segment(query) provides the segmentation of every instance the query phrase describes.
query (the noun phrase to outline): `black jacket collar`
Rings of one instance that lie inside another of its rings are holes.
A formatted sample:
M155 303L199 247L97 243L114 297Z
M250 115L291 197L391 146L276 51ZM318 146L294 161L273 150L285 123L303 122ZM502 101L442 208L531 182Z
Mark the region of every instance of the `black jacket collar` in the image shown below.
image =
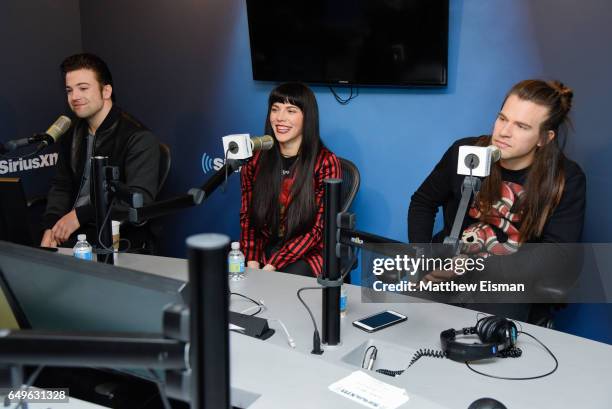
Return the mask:
M103 132L111 127L118 119L121 113L121 110L114 104L113 104L110 111L109 112L106 117L101 124L96 132L96 133L101 132Z
M81 173L84 168L85 156L84 145L85 137L89 132L88 124L86 120L80 119L75 128L73 136L71 152L71 160L72 168L75 173ZM94 154L99 154L98 149L102 144L106 145L112 138L113 131L121 117L122 110L114 104L109 112L97 130L95 135Z

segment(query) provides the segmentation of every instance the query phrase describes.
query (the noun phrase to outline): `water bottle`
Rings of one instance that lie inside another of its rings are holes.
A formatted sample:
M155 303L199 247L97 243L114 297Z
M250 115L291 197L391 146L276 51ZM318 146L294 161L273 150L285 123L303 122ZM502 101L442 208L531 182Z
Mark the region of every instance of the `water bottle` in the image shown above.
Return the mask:
M245 258L244 254L240 250L240 242L231 242L231 250L228 256L228 269L230 278L234 281L242 280L245 276Z
M93 254L92 247L86 240L86 234L79 234L77 237L78 240L73 249L73 253L74 257L86 260L93 260Z
M339 307L340 311L340 315L341 317L345 317L347 313L347 292L344 284L341 286L340 299L340 305Z

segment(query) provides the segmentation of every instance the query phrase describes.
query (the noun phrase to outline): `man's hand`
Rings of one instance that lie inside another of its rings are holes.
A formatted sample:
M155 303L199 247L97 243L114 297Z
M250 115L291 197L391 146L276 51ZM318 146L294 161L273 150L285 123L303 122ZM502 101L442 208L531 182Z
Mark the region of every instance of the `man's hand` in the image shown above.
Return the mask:
M446 271L444 270L434 270L423 277L422 280L424 282L432 281L430 282L442 282L452 280L457 276L453 270Z
M40 246L43 247L57 247L58 244L55 238L51 229L46 229L43 235L43 237Z
M249 268L256 269L260 269L260 263L256 261L252 260L247 262L247 267Z
M440 282L454 280L458 275L463 275L465 271L462 273L457 273L452 269L450 270L435 270L429 273L423 277L422 281L427 282L429 281L434 282ZM452 258L455 262L458 259L467 259L467 256L461 254Z
M264 272L265 271L276 271L276 267L270 264L268 264L263 267Z
M73 233L81 226L76 215L76 211L74 209L65 215L56 223L52 229L53 235L58 243L60 244L68 239L72 233Z

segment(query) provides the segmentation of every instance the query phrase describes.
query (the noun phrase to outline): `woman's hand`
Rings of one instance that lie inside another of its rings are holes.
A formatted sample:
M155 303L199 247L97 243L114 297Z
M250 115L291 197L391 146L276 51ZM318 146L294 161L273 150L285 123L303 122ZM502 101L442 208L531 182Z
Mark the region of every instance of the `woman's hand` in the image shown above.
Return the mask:
M252 260L247 262L247 268L258 269L260 269L260 263L257 261Z
M268 264L263 267L264 272L265 271L276 271L276 267L270 264Z

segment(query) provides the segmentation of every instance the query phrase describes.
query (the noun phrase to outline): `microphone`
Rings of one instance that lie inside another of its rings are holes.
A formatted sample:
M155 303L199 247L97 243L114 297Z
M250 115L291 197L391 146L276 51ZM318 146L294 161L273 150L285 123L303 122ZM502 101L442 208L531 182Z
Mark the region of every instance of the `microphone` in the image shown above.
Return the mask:
M501 159L501 152L500 148L494 145L491 145L487 147L491 159L491 163L495 163Z
M457 168L457 174L459 175L479 177L485 177L489 176L492 165L501 159L501 152L500 148L494 145L490 145L485 147L477 146L465 145L459 147L458 163Z
M270 150L274 145L274 137L267 135L256 137L250 137L249 134L235 134L233 135L228 135L223 137L223 148L226 153L227 159L240 160L244 160L253 156L253 152L261 150Z
M264 135L264 136L250 138L252 150L253 152L261 150L268 150L272 148L274 144L274 139L272 136L268 135Z
M30 137L17 139L9 141L6 144L5 149L10 152L27 145L39 143L40 141L39 149L52 144L62 135L68 130L71 124L71 120L66 116L62 115L42 134L36 134Z

